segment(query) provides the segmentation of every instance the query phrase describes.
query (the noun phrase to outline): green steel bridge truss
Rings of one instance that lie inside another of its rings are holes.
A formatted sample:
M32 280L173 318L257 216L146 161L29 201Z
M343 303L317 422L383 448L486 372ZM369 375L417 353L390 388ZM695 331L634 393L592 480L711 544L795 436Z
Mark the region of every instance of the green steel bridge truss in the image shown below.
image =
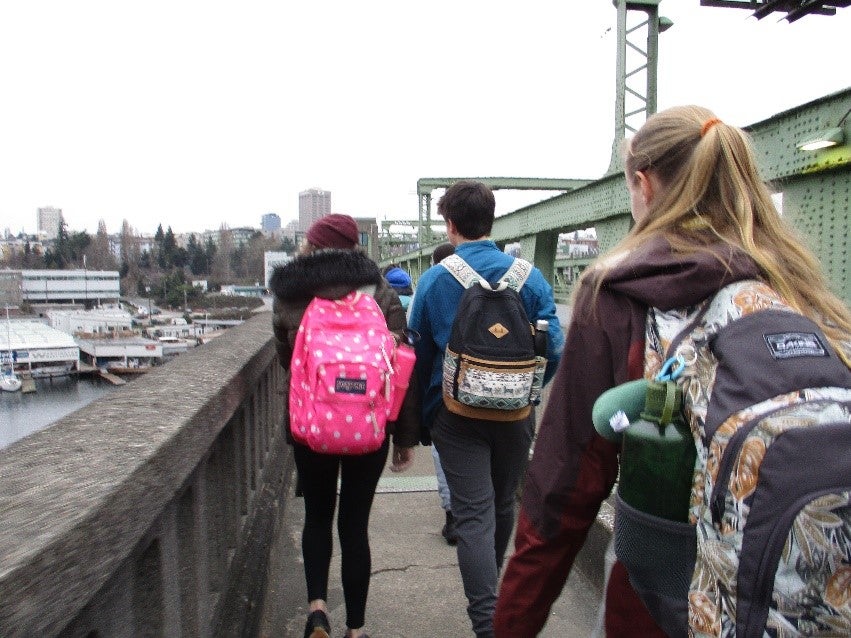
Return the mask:
M612 0L617 12L616 106L611 162L606 174L598 179L475 178L496 189L560 191L564 193L497 218L491 237L500 245L520 243L520 255L533 261L553 283L562 299L568 293L569 285L592 258L568 259L556 255L559 234L594 228L601 252L607 250L627 233L631 225L628 196L624 182L620 150L627 132L634 133L656 109L658 38L672 23L658 13L661 0ZM851 157L849 112L851 88L789 110L749 127L757 151L763 178L782 196L783 214L795 225L820 260L833 289L851 304L851 278L846 272L849 250L849 203L851 199ZM432 191L447 187L460 178L424 178L417 181L419 208L417 221L382 222L380 245L393 249L392 257L382 255L382 263L399 262L416 278L429 267L433 248L443 240L442 221L433 217ZM789 23L809 15L834 15L837 7L848 7L851 0L701 0L701 6L751 10L758 20L773 14L784 14ZM827 129L843 128L841 145L813 152L800 150L796 144ZM406 232L394 236L390 228L395 224L407 225Z
M821 261L825 273L834 291L851 304L851 278L847 271L851 230L851 151L848 118L842 120L851 106L851 87L781 113L746 128L753 139L762 176L782 197L782 213L798 230ZM494 188L517 188L566 191L559 195L501 216L495 222L491 238L501 245L519 243L521 256L533 261L556 287L562 298L567 292L565 285L592 260L556 258L558 235L594 227L601 252L611 247L628 232L631 224L628 193L621 172L610 172L598 180L541 180L521 178L482 178ZM445 187L460 178L425 178L418 181L420 200L420 248L393 258L416 278L429 267L433 248L441 240L431 241L431 191ZM845 143L818 151L804 151L797 148L798 143L838 124L845 125Z

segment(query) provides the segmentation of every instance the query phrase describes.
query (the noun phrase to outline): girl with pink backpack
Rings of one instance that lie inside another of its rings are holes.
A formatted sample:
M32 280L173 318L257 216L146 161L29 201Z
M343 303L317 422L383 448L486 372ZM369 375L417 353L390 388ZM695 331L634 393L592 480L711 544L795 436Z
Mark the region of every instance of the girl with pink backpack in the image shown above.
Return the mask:
M376 404L387 408L364 416L358 395L371 392L372 374L353 365L326 388L340 396L335 409L316 410L323 397L307 387L301 361L310 351L311 342L303 325L308 307L316 314L337 307L341 315L348 311L369 313L369 321L364 316L362 340L358 334L322 332L323 347L331 348L337 335L352 346L362 343L365 357L376 357L381 367L395 372L396 346L405 339L406 317L398 297L380 273L378 266L358 247L359 232L354 218L334 213L315 222L306 232L306 243L298 257L275 269L269 285L275 296L273 326L280 363L288 371L285 397L288 442L292 444L306 511L302 545L309 608L304 638L328 638L330 631L327 609L328 577L333 545L332 535L338 476L340 480L338 528L343 568L343 587L346 609L347 638L364 638L365 612L371 568L368 525L375 490L389 454L391 439L393 447L391 471L405 471L413 462L413 447L419 443L419 413L415 389L405 392L404 383L387 384L386 396L376 396ZM363 431L372 439L366 445L329 445L326 432L360 438ZM405 393L396 421L392 405L395 391ZM369 430L351 428L352 421L370 418ZM305 426L303 420L308 418L325 422ZM298 384L293 394L289 376ZM308 436L312 428L316 436Z

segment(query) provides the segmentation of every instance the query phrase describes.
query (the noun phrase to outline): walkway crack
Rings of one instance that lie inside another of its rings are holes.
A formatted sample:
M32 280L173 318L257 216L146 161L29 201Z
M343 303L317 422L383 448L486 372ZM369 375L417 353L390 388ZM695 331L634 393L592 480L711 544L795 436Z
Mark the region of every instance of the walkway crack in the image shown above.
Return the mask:
M402 567L385 568L373 571L370 575L375 576L384 573L388 573L399 572L404 573L413 568L420 568L434 570L441 570L449 568L457 569L457 563L449 563L451 564L437 565L413 564Z

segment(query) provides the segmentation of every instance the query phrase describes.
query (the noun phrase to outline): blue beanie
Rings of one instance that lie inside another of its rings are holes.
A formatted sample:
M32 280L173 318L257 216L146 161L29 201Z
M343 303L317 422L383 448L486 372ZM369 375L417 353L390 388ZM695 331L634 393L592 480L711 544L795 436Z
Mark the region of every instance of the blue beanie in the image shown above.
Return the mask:
M409 274L399 267L394 267L386 273L385 278L392 287L398 289L402 289L411 288L412 280Z

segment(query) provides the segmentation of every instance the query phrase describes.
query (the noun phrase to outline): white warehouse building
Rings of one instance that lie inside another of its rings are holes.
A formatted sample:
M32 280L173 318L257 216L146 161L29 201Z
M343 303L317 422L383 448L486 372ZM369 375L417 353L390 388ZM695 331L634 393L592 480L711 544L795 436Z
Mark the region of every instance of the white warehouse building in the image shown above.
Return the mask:
M80 270L22 270L21 292L23 301L30 304L82 304L88 307L108 304L117 305L120 297L119 271L99 271L79 269Z
M45 314L50 326L63 332L73 335L89 334L108 335L132 331L132 317L127 311L114 307L87 310L66 310L54 309L48 310Z

